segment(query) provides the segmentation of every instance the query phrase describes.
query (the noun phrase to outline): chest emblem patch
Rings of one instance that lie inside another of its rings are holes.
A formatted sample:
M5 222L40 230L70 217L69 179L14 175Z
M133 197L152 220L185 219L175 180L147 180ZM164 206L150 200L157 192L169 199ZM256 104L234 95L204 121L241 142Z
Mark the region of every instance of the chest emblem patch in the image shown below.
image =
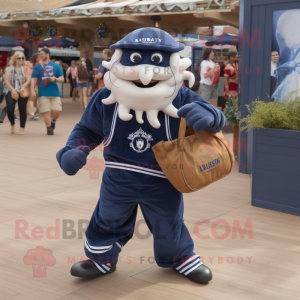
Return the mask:
M148 134L145 132L140 128L140 129L136 131L136 132L129 135L128 139L131 139L130 146L135 152L141 153L145 151L149 148L151 147L150 143L148 142L153 140L152 136Z

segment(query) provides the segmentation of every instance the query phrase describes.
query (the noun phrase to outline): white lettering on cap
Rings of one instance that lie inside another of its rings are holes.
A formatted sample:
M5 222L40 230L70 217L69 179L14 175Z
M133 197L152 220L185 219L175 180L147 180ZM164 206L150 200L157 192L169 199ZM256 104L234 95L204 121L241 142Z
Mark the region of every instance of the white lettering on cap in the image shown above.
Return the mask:
M135 39L135 43L151 44L154 44L159 42L160 44L162 41L162 39L156 38L142 38L138 39Z

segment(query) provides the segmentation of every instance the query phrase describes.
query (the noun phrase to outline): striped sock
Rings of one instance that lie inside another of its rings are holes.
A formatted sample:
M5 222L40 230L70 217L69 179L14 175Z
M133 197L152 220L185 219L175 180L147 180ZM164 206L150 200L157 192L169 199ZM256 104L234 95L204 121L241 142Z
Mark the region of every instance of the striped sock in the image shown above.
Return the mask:
M201 265L204 264L200 261L200 257L199 255L195 255L189 258L177 267L176 268L177 271L182 274L187 275L191 272L197 268Z

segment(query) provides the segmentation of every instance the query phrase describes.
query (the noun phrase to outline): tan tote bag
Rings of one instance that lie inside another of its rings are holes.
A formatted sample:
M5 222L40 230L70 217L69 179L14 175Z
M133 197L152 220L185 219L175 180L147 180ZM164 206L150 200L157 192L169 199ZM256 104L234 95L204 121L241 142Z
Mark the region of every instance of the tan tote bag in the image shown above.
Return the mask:
M230 174L234 164L234 156L230 146L221 131L214 133L204 130L199 134L190 127L186 127L186 120L182 117L177 140L169 141L161 141L152 147L157 161L162 170L170 182L179 192L188 193L199 190Z

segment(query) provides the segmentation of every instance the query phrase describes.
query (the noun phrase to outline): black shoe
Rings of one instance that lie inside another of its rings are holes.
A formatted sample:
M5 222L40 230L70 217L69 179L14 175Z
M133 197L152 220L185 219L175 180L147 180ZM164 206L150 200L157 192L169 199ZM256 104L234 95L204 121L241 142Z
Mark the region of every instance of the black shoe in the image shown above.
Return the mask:
M76 277L85 278L89 279L94 278L101 276L106 275L115 271L116 270L116 266L109 267L105 265L101 264L97 264L98 268L94 262L88 259L88 260L83 261L77 263L73 265L70 271L71 275Z
M51 122L51 126L54 131L55 128L55 124L57 123L53 122L53 119Z
M15 115L14 114L14 119L17 120L19 120L19 118Z
M203 264L200 265L200 266L191 272L187 275L185 275L188 279L196 283L200 283L203 284L207 283L212 280L212 273L210 269L206 266Z
M187 274L184 274L184 272L180 272L180 268L178 271L178 267L176 268L175 266L173 269L185 276L190 280L196 283L200 283L203 284L208 283L211 279L212 281L212 274L211 270L202 263L196 269Z
M51 128L47 128L47 135L54 135L53 129L50 127Z

